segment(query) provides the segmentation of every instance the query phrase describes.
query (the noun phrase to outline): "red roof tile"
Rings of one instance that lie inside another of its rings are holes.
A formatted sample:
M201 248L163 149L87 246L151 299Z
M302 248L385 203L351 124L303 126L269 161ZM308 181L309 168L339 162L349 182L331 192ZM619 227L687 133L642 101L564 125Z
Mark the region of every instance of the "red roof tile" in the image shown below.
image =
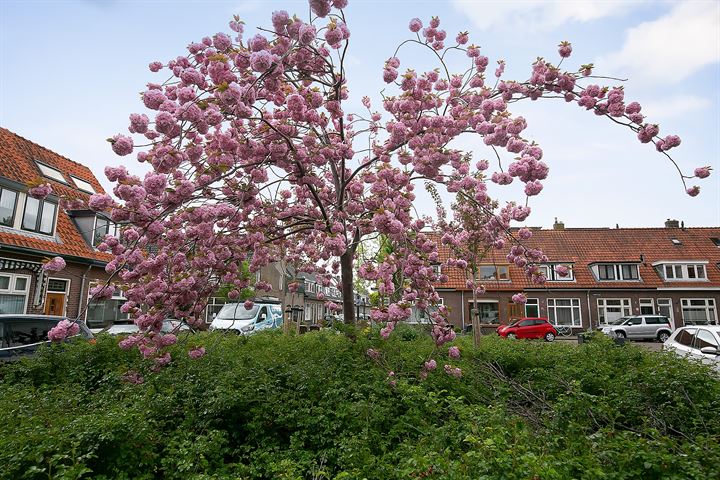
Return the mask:
M89 168L30 141L4 128L0 129L0 176L25 185L40 179L51 184L55 195L87 199L89 194L78 189L71 182L67 185L43 176L34 162L39 161L62 172L68 182L72 181L67 175L74 176L91 184L96 192L104 194L104 190ZM14 233L7 228L0 232L0 244L36 250L42 253L73 256L106 262L110 260L112 256L96 251L86 243L76 226L65 211L60 210L58 214L56 233L57 241L47 240L38 235L30 235L18 232Z

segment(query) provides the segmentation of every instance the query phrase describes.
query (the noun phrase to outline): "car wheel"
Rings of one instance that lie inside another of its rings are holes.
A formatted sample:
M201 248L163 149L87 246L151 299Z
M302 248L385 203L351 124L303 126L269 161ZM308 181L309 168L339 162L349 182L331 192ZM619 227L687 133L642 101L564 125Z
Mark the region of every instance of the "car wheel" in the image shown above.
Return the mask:
M668 332L664 331L659 333L657 338L661 343L665 343L668 339L670 336L670 334Z
M625 332L621 331L618 331L614 333L617 338L625 339L627 336Z
M513 339L513 340L517 338L516 334L512 333L511 333L507 335L507 338L512 339Z
M553 342L555 339L555 335L551 332L549 332L545 334L544 338L546 342Z

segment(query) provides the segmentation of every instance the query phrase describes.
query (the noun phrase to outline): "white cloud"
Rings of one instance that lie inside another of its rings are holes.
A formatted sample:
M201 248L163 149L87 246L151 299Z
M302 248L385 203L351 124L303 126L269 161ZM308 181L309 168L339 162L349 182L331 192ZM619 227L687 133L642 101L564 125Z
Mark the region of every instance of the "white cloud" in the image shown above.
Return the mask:
M620 51L600 58L596 63L603 71L610 70L622 76L630 75L634 80L677 83L690 76L703 67L720 61L720 3L712 1L686 1L675 5L668 14L656 20L642 23L628 30L625 42Z
M615 15L619 15L637 7L641 2L585 0L500 0L487 1L469 0L453 0L454 7L459 11L467 15L478 28L489 29L498 26L503 28L522 29L528 31L549 30L569 22L587 22Z
M649 101L643 103L643 109L642 113L647 115L649 119L665 119L679 117L689 113L707 108L711 105L711 101L706 98L693 95L682 94L674 96L658 101Z

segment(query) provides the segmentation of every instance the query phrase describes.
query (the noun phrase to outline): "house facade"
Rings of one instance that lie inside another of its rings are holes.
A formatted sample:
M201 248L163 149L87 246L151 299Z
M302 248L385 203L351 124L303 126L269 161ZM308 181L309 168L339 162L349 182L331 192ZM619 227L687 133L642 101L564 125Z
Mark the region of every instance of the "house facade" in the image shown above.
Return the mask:
M525 316L546 317L553 323L567 325L578 331L597 327L625 316L645 314L666 315L677 328L687 324L717 323L720 298L720 227L702 228L682 228L677 221L668 220L663 228L567 228L557 222L552 230L534 229L532 238L522 242L525 246L542 250L549 260L539 266L548 280L542 285L533 284L521 269L509 263L500 249L490 254L479 270L487 293L473 299L472 291L466 288L464 273L456 268L441 267L450 279L435 286L450 312L450 321L459 329L471 324L471 311L476 308L482 323L489 328ZM512 303L512 294L523 292L528 300L524 306ZM560 265L568 267L568 276L560 276L555 269ZM441 257L443 261L449 257L450 251L441 245Z
M60 197L65 197L86 200L94 193L105 193L102 187L89 168L34 143L4 128L0 128L0 232L0 314L23 313L57 315L85 319L90 327L103 327L125 317L119 309L124 300L119 292L113 299L100 302L89 302L89 288L108 279L104 267L112 257L95 249L105 234L114 233L116 228L109 218L88 210L66 211L59 206ZM27 193L30 186L40 182L52 185L52 194L41 200L30 197ZM44 262L56 256L62 257L68 266L60 272L46 274L41 267Z
M320 323L330 313L325 304L328 300L342 306L343 303L341 293L338 289L332 286L325 286L318 282L315 275L306 273L292 274L292 268L283 268L282 262L274 262L261 268L256 274L256 281L266 282L271 288L268 292L264 292L258 300L267 299L273 299L281 303L284 313L289 306L294 321L301 319L304 324L313 325ZM211 297L204 314L206 323L211 323L214 315L218 313L224 304L231 301L224 298ZM289 282L298 282L297 289L292 293L288 287Z

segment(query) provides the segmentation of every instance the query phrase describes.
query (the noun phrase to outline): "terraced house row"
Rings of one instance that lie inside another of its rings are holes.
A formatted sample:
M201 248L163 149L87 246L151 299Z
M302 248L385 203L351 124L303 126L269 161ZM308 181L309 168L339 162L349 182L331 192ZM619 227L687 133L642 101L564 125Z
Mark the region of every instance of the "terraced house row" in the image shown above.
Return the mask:
M451 312L450 321L461 329L471 324L471 313L474 307L479 314L481 323L491 325L503 324L523 316L548 318L551 322L582 330L608 323L626 315L657 314L669 317L674 325L716 323L718 318L717 308L720 301L720 228L684 228L678 221L668 220L663 228L566 228L558 221L550 231L534 227L532 238L524 243L528 247L541 249L550 260L541 267L548 280L544 285L533 284L521 270L506 260L500 250L490 255L479 271L488 292L474 302L463 272L455 268L444 269L450 280L436 286L444 302ZM525 306L512 303L511 296L521 291L529 298ZM569 267L569 275L562 277L554 272L557 264ZM441 247L441 256L447 259L450 254L447 248Z

